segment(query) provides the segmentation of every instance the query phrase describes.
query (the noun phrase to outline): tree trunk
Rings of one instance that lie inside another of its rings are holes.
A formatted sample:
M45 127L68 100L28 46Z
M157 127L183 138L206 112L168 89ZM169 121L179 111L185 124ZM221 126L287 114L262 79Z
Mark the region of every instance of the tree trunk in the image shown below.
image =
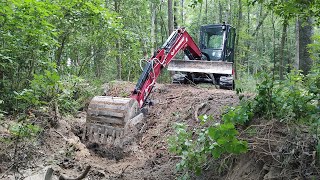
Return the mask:
M155 25L156 9L154 3L151 2L150 5L150 9L152 14L151 15L151 47L152 45L151 50L151 56L154 52L155 42Z
M64 47L67 41L67 39L69 35L69 34L70 33L66 32L62 35L61 39L60 46L59 46L57 51L56 54L56 58L57 68L60 68L62 55Z
M168 0L168 25L169 35L173 32L174 28L173 17L173 7L172 0Z
M207 0L205 2L205 23L208 24L208 5Z
M273 41L272 39L273 43L273 66L272 74L273 76L272 75L273 79L272 77L273 81L275 79L275 75L276 59L276 43L275 45L276 37L276 32L274 18L274 13L272 10L272 21L273 37Z
M282 33L281 41L280 50L280 59L279 70L279 74L280 80L283 80L283 76L284 62L284 55L285 51L284 49L287 35L287 31L288 21L285 17L283 24Z
M210 6L209 6L210 12L210 18L208 22L210 24L215 23L216 22L215 18L216 20L215 16L214 11L215 13L215 7L214 0L210 0L210 1L209 5L211 5L212 5L210 9Z
M233 6L233 1L231 0L229 0L229 14L230 14L228 22L231 24L233 24L233 12L232 8L234 5Z
M159 12L160 20L160 30L161 38L161 42L162 44L165 40L165 37L163 36L168 36L168 32L167 27L169 26L166 26L165 19L164 21L162 10L162 2L159 9L160 14Z
M121 75L122 77L122 64L120 56L120 39L116 40L116 51L118 51L118 53L116 53L116 57L117 71L117 79L121 80L122 79ZM120 9L120 4L119 0L114 0L114 4L115 12L119 13Z
M180 14L181 17L181 24L184 25L184 0L181 0L181 13L180 11L181 15Z
M154 20L155 26L155 33L154 31L155 35L155 39L154 48L157 48L158 47L158 43L159 37L158 39L159 31L158 27L159 28L158 26L160 25L157 23L159 23L158 14L158 9L156 8L156 4L154 7L156 9L155 12L155 22Z
M241 26L242 16L242 0L238 0L238 14L237 25L236 34L235 51L236 53L234 54L239 55L237 56L239 57L235 56L234 66L237 68L238 63L241 64L240 53L238 50L239 44L239 34ZM235 74L235 79L239 78L238 77L238 73L236 69Z
M247 50L245 54L245 56L247 63L247 72L249 76L250 73L250 68L249 55L248 51L250 48L250 43L251 42L247 41ZM250 26L251 28L250 19L250 6L251 5L247 4L247 34L250 34Z
M312 66L312 61L310 57L310 55L307 48L307 45L311 43L311 37L313 33L313 30L311 24L311 18L309 18L306 20L298 19L296 22L296 53L296 60L295 67L300 70L302 70L302 72L305 76L309 72Z
M255 36L257 32L258 32L260 28L263 24L264 21L268 15L269 11L267 11L263 16L258 23L257 28L256 26L254 33L253 31L252 36Z
M178 5L177 0L175 0L174 3L174 9L173 7L174 14L173 19L174 17L174 28L177 29L178 27L178 20L177 16L178 18L178 13L177 8L178 10Z
M197 24L198 22L197 26L199 29L202 24L202 4L201 2L199 9L200 7L198 15L198 19ZM197 41L200 37L199 36L199 32L196 39Z
M219 23L222 23L222 5L220 0L219 0L218 5L219 3Z

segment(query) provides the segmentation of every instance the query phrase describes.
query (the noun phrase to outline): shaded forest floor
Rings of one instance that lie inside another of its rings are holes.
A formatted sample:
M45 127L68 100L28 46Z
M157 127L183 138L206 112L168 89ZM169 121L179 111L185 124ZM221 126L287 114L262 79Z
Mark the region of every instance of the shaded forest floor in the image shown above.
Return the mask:
M53 179L58 179L58 176L79 177L88 165L92 167L85 179L174 179L180 175L175 170L175 165L180 159L172 154L168 153L167 144L168 137L173 134L172 125L177 122L185 122L191 126L198 126L197 116L204 114L213 115L216 121L220 121L220 116L228 106L233 106L240 102L238 97L234 91L218 89L210 86L196 86L173 84L158 84L150 97L155 104L149 108L147 118L147 129L138 142L133 144L125 150L116 148L108 149L98 148L94 146L85 146L80 140L85 121L86 112L80 112L74 117L66 117L59 119L55 127L47 126L35 143L20 142L17 147L19 152L14 152L14 144L2 142L0 156L0 179L14 179L14 177L34 179L40 174L44 174L49 166L53 171ZM214 160L209 162L203 175L196 179L300 179L314 177L319 178L319 173L316 165L315 139L309 135L304 127L298 125L290 126L273 120L269 121L255 119L251 124L245 127L239 127L240 137L249 142L249 152L239 156L225 156L218 160ZM126 96L134 86L132 83L122 82L109 85L105 94L115 96ZM13 160L17 162L18 166L12 167ZM1 129L1 135L6 134L5 129ZM19 171L14 173L14 169Z

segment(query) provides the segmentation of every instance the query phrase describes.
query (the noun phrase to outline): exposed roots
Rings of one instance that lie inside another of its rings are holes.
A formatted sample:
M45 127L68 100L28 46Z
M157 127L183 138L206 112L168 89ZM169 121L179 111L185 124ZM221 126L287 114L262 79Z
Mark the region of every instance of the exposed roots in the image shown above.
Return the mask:
M317 141L308 131L307 127L299 125L282 123L275 120L264 123L254 124L245 129L246 134L241 137L249 142L250 153L254 156L255 162L259 163L263 165L262 170L265 172L259 175L265 179L280 178L290 179L301 178L306 179L320 177L320 173L317 164L316 147ZM243 137L249 135L249 137Z

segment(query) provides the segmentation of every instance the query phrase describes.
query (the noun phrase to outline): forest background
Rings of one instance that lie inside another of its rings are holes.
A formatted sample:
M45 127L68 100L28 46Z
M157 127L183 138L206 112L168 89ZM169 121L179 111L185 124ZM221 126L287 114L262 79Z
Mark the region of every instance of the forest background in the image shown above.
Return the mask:
M10 113L24 110L31 106L36 106L49 103L51 107L60 106L61 112L70 112L82 106L84 101L99 89L101 84L117 79L121 80L136 81L141 72L139 63L141 59L148 59L153 53L167 38L174 28L185 27L198 43L199 26L206 24L212 24L225 22L237 28L236 48L237 86L245 90L254 91L256 80L254 76L259 72L273 72L275 79L283 79L285 74L295 67L302 70L305 75L309 72L312 65L311 55L315 58L319 43L318 26L320 9L318 0L302 1L292 0L288 1L272 0L267 1L247 0L170 0L166 1L106 0L68 0L64 1L54 0L9 0L0 2L0 39L1 43L0 56L0 109L4 112ZM164 82L171 82L168 73L164 72L159 81ZM313 49L313 54L308 53Z

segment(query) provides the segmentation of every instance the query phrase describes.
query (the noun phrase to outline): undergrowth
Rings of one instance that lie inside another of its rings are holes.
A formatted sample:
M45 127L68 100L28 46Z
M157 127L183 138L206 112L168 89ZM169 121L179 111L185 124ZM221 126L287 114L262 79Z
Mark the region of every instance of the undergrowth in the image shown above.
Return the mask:
M240 89L245 92L252 92L252 93L256 92L256 84L258 80L252 75L242 75L240 78L235 80L236 88L239 89Z
M239 105L228 109L228 112L223 115L221 124L214 122L212 117L205 115L200 117L201 121L200 126L191 128L183 123L175 124L175 134L169 138L168 143L171 152L181 157L181 161L176 165L176 170L182 174L180 178L184 179L188 179L196 175L200 175L203 168L208 161L208 158L218 158L223 154L238 154L247 152L247 141L241 141L237 138L238 132L236 129L237 124L246 126L254 116L272 120L276 119L281 122L290 123L297 123L306 125L310 127L310 133L312 133L318 138L317 155L320 151L319 135L320 115L320 77L319 68L313 68L308 76L304 76L298 71L293 70L292 72L287 74L286 79L282 81L275 81L269 74L263 73L260 76L261 82L256 85L257 93L253 99L246 100L242 99Z
M223 117L223 122L219 123L215 122L212 116L203 115L199 117L201 126L191 128L183 123L177 123L174 127L176 134L168 138L169 147L169 151L181 157L181 161L176 166L176 170L183 174L179 177L182 179L188 179L196 175L200 175L210 156L211 157L217 159L226 154L239 154L247 152L248 146L247 142L237 139L238 132L235 127L236 124L242 124L249 120L252 116L251 113L251 109L231 108ZM244 111L246 115L242 116L236 116ZM240 119L239 123L236 122ZM210 124L209 126L205 124Z
M30 153L41 143L43 137L42 134L44 129L50 127L55 127L59 118L64 115L68 114L72 114L78 111L85 103L89 101L89 98L95 94L96 88L92 88L89 83L79 77L73 76L67 76L63 77L59 75L53 64L53 67L38 74L34 74L32 79L29 83L28 88L13 93L8 97L2 97L8 104L14 104L12 109L5 109L5 105L3 100L0 100L0 124L1 128L6 128L9 136L1 136L0 139L1 146L9 148L2 149L6 154L10 154L12 165L9 167L16 169L24 164L26 164L34 153ZM14 97L14 103L11 99L11 96ZM5 113L8 117L4 117ZM8 118L8 121L3 121ZM14 121L9 121L10 119Z

